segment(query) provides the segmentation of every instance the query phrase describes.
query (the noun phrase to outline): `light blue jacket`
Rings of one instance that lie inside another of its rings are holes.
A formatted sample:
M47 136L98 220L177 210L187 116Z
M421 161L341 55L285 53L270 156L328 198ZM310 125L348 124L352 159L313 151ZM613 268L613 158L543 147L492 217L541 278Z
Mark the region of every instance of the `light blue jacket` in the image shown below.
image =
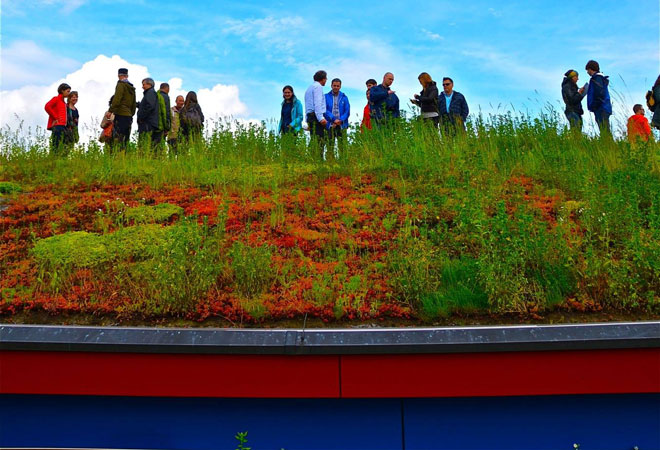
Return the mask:
M293 103L291 114L291 122L290 126L295 132L299 132L302 128L303 114L303 107L301 102L294 96L292 97ZM281 118L278 127L278 132L282 134L282 123ZM281 105L284 106L284 100Z
M335 117L332 113L333 105L333 97L332 91L325 94L326 112L324 115L328 123L325 127L329 129L334 121L339 118L342 122L342 128L348 128L349 124L350 110L350 105L347 96L341 90L338 94L338 99L339 117Z

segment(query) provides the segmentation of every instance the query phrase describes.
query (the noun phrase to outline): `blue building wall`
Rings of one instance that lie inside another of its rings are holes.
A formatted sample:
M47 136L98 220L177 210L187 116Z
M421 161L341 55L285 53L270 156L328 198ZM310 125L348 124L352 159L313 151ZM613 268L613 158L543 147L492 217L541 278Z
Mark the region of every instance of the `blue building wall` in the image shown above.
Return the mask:
M580 449L660 449L660 394L593 395L415 399L239 399L8 395L0 395L0 447L70 447L170 449L235 449L237 442L233 436L240 431L248 431L248 444L253 450L276 449L519 449L572 449L574 443L580 444Z

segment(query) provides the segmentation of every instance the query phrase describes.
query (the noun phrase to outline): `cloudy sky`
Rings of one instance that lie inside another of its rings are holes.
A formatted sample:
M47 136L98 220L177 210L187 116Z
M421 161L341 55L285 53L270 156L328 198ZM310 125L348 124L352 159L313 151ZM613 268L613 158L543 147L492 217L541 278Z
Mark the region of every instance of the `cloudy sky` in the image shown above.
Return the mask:
M119 66L127 66L134 85L148 74L158 82L169 81L175 94L195 89L207 117L231 116L238 119L275 120L279 117L282 85L291 84L301 98L316 69L325 69L331 78L340 77L352 105L353 120L359 120L365 103L364 83L367 78L381 79L385 71L395 73L394 87L403 103L420 89L416 75L425 70L437 80L450 75L474 112L504 112L508 110L537 114L549 105L561 110L560 84L565 70L579 69L582 83L588 81L584 66L588 59L599 60L603 72L610 76L612 93L619 118L626 116L634 103L644 103L643 95L660 73L660 8L658 0L616 0L557 2L542 0L407 3L400 1L360 2L244 1L96 0L3 0L0 7L1 33L0 125L15 128L21 120L24 127L45 126L47 118L42 105L56 93L56 85L65 80L80 92L79 108L84 126L96 127L112 94Z

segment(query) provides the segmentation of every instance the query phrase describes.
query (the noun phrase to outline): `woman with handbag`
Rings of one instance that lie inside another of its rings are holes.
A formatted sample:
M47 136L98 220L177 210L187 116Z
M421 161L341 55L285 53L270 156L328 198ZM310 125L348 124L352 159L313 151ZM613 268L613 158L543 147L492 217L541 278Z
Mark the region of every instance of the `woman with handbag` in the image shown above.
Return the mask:
M107 111L104 115L100 125L103 130L99 138L99 141L105 144L105 150L108 151L112 150L114 142L114 120L115 116L111 111ZM114 95L110 98L109 105L111 105L114 97Z

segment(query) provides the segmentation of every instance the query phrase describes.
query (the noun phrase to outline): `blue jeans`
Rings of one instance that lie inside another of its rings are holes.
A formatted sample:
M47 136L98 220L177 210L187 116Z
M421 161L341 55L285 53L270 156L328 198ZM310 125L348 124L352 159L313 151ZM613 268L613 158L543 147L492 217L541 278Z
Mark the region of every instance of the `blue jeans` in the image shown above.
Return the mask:
M605 134L611 134L609 118L612 114L602 109L598 109L600 110L594 111L594 115L600 131L601 135Z
M569 123L570 127L571 130L576 129L574 130L581 131L582 129L583 123L581 115L575 112L567 112L569 113L565 113L565 115Z

